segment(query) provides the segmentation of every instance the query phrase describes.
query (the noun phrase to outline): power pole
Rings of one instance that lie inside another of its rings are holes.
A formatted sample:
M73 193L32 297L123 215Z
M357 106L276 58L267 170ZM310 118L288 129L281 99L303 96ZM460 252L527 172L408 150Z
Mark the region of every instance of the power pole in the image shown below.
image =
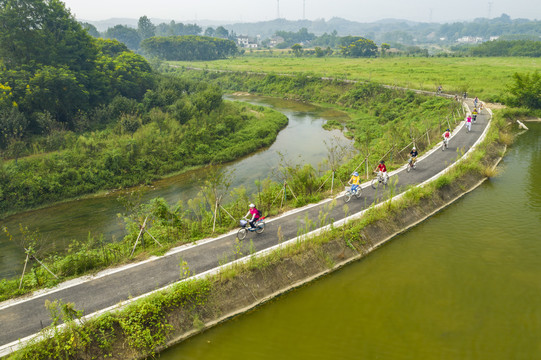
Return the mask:
M493 2L488 2L488 19L490 19L491 15L492 8Z

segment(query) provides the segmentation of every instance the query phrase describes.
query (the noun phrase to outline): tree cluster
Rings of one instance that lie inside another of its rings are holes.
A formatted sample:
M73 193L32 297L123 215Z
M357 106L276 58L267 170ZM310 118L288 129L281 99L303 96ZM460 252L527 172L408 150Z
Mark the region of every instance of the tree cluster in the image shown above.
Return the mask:
M210 37L191 35L185 36L154 37L144 40L141 44L142 50L149 55L158 57L167 60L185 61L196 60L214 60L228 57L237 54L237 47L234 41L223 39Z
M276 31L275 36L283 37L284 41L276 46L277 48L281 48L283 49L288 48L295 44L308 44L317 37L313 33L309 33L306 28L302 28L296 32L280 31Z
M500 57L525 56L528 57L541 57L541 41L516 40L514 41L496 40L498 41L492 41L486 42L476 47L470 48L469 52L473 56Z
M361 37L349 36L341 38L341 45L340 49L342 54L347 57L376 57L378 54L378 48L376 44L371 40Z
M516 34L527 34L541 36L541 21L537 20L531 21L523 19L516 19L512 20L508 15L503 14L499 17L494 19L476 19L472 22L458 22L450 24L442 24L437 32L437 38L443 37L449 40L456 40L462 37L467 36L481 37L487 39L493 36L498 36Z
M513 82L509 87L509 92L511 96L510 101L511 104L517 106L522 106L531 109L541 109L541 74L537 71L531 74L525 74L515 73L513 77Z
M20 148L19 141L27 134L45 134L55 129L74 129L81 115L119 95L140 100L152 83L151 68L145 59L129 51L124 45L112 40L93 39L66 9L63 3L57 0L0 0L0 6L0 91L0 149L10 148L16 154Z

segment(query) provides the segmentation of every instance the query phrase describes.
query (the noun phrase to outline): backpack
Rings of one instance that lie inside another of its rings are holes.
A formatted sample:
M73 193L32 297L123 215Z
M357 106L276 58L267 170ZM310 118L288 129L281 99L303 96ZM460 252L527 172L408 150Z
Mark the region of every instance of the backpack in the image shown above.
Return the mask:
M257 211L258 217L262 217L262 213L258 208Z

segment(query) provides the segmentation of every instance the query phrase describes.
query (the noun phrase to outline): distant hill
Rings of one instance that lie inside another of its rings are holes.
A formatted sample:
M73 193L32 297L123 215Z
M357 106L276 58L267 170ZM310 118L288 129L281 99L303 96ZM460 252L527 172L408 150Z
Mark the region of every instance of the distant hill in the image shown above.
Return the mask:
M137 28L138 19L126 18L112 18L107 20L93 21L80 19L77 21L88 23L94 25L98 31L103 32L109 28L113 27L117 25L123 25L128 26L133 28ZM182 21L174 20L178 23L191 24L197 23L196 24L204 28L209 26L216 27L221 25L224 26L232 23L229 21L204 20ZM173 19L167 19L151 18L152 23L155 25L162 23L170 23Z
M176 21L177 23L196 24L204 29L210 26L215 27L222 25L228 30L238 35L247 35L253 37L260 35L261 39L270 38L278 31L296 32L303 28L318 36L326 33L330 34L336 31L337 36L362 36L381 43L412 45L434 43L455 43L459 38L470 37L484 41L494 37L509 36L519 37L526 35L530 38L541 38L541 21L522 19L512 19L503 13L500 17L491 19L481 18L466 22L459 22L442 24L438 23L424 23L398 19L385 19L369 23L362 23L335 17L328 20L323 19L311 20L294 20L278 19L249 23L235 23L205 20L189 21ZM139 19L117 18L100 21L85 21L96 26L99 32L104 32L108 28L120 24L136 28ZM167 23L171 21L166 19L150 19L154 24Z

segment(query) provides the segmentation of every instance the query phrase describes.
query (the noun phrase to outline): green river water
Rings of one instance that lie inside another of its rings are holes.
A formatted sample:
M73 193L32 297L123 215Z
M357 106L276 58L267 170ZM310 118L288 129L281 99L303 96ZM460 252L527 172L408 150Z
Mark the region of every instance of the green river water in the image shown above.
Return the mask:
M161 354L162 359L411 359L541 359L541 123L529 123L530 130L519 137L499 166L500 174L426 221L396 238L364 259L349 265L334 273L284 295L254 310L187 340Z

